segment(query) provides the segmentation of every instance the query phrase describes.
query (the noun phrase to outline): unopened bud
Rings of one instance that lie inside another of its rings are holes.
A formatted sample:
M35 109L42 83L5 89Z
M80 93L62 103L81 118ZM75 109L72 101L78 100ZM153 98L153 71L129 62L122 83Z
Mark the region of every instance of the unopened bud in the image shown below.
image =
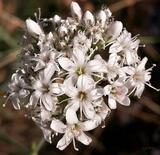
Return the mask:
M71 13L73 17L77 17L79 21L80 19L81 21L82 16L82 12L80 6L79 7L78 3L74 2L72 2L70 7L71 9Z
M103 28L105 26L106 18L107 18L106 14L102 9L98 14L97 19L100 23Z
M116 21L112 23L109 27L108 31L108 35L112 37L112 39L114 39L119 36L122 31L123 27L122 22L118 21Z
M61 20L61 17L57 15L56 14L53 18L53 23L55 24L59 24Z
M26 26L29 33L34 36L37 35L43 34L43 32L39 24L34 21L30 19L27 19L26 22Z
M95 24L95 20L94 17L90 11L86 11L84 15L84 18L83 19L85 24L88 25L94 25Z

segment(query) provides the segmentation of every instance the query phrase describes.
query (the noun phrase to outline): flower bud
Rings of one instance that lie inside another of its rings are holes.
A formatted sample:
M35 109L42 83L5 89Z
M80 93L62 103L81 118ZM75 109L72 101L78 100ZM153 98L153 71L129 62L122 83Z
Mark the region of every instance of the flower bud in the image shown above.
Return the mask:
M78 3L74 2L72 2L70 7L71 9L71 13L73 17L77 17L79 21L80 19L81 21L82 16L82 12L80 6L79 7Z
M68 33L68 31L66 27L65 26L61 26L59 29L59 33L61 37L62 37Z
M106 18L107 18L106 14L102 9L98 14L97 19L100 23L103 28L105 26Z
M88 25L94 25L95 24L95 20L94 17L90 11L86 11L83 18L85 24Z
M103 10L105 11L107 17L110 18L112 15L112 11L111 13L110 9L106 8L108 9Z
M37 35L43 34L43 32L39 24L34 21L30 19L27 19L26 22L26 26L29 33L34 36Z
M112 39L114 39L119 36L122 31L123 27L122 22L118 21L116 21L112 23L109 27L108 31L108 35L112 37Z
M61 20L61 17L57 15L56 14L53 18L53 23L55 24L59 24Z

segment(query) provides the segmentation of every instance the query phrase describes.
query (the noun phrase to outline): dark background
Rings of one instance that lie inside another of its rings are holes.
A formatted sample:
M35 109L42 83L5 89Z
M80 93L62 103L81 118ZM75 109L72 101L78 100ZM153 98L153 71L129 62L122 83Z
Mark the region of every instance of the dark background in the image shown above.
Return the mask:
M100 127L90 133L93 139L93 143L89 146L84 146L78 143L80 151L76 152L71 145L64 151L60 152L56 147L57 137L51 145L43 141L42 133L38 127L29 119L25 117L26 111L17 111L13 109L12 105L8 103L4 109L1 105L6 101L3 97L7 88L7 84L18 62L16 62L16 56L20 51L22 41L21 39L24 32L24 21L29 17L34 18L34 13L39 6L42 10L42 17L53 17L55 13L64 16L70 15L69 6L72 0L0 0L0 96L0 155L70 155L81 155L79 154L88 155L92 154L99 155L160 155L160 94L157 92L147 87L146 88L142 98L138 100L135 98L132 99L132 105L129 107L123 107L119 106L118 109L113 111L111 116L106 121L106 128L102 129ZM156 87L160 88L160 0L76 0L84 10L88 9L94 12L101 8L103 6L107 6L111 9L116 20L121 20L126 28L134 35L140 34L141 43L147 46L139 49L139 55L142 57L146 56L150 59L146 67L150 67L154 62L158 66L153 69L151 83Z

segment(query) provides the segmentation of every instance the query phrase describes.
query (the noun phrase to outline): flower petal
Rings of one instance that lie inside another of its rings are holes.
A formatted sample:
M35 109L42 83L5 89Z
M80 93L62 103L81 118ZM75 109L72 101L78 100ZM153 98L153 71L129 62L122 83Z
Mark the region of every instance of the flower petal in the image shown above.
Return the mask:
M98 89L94 89L90 91L92 92L89 92L90 98L92 101L96 100L102 97L103 95L103 89L99 88Z
M58 133L65 133L66 127L66 126L63 122L59 121L61 120L53 119L50 125L51 129Z
M109 96L108 99L108 104L111 109L116 109L117 108L117 104L115 100L114 98L113 100L113 98Z
M92 139L83 132L78 136L77 135L76 139L85 145L89 145L92 141Z
M129 97L125 96L122 101L118 100L116 101L119 102L121 105L128 106L130 105L130 101Z
M96 120L87 120L87 121L79 123L81 127L82 130L85 131L89 131L95 129L99 124L98 125Z
M88 76L84 75L83 75L79 76L77 83L77 86L80 91L85 91L90 90L94 88L94 82L92 78Z
M95 115L95 111L93 106L90 102L86 101L87 102L83 102L82 107L83 105L83 112L85 116L89 119L93 119L94 115Z
M75 124L79 122L77 116L76 111L74 111L74 110L69 108L66 112L66 120L68 124Z
M88 62L86 67L88 71L93 72L98 72L96 73L104 72L104 64L102 63L102 59L101 61L97 59L94 59Z
M63 150L71 143L73 136L71 137L72 136L67 136L67 134L65 134L59 141L56 147L61 150Z
M85 52L84 52L78 48L74 48L73 51L73 56L72 56L74 63L79 65L82 66L84 64L85 60Z
M50 87L50 92L55 95L58 96L62 95L63 93L64 95L64 86L62 84L58 83L52 83Z
M65 80L64 83L65 94L70 97L73 98L77 95L78 91L78 89L74 86L73 79L74 78L69 78Z
M75 71L75 67L76 67L74 63L69 59L64 57L62 57L58 59L58 61L61 67L65 70L70 72L74 72Z
M41 98L42 102L44 106L48 111L52 111L54 109L55 105L55 101L54 101L52 96L48 94L43 94L43 96Z

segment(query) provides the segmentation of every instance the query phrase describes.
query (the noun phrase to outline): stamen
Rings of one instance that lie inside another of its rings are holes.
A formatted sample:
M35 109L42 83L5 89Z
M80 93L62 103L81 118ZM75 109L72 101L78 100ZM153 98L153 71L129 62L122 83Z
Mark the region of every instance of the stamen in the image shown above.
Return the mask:
M11 97L11 93L8 97L6 96L3 97L7 98L5 102L5 103L1 106L6 107L6 103L7 104L10 97Z
M147 71L152 71L152 70L156 65L157 64L153 64L151 67L146 70Z
M82 108L82 103L80 103L80 121L84 120L83 119Z
M157 91L160 91L160 89L158 89L153 86L149 83L145 83L146 85L153 89Z
M102 124L101 128L105 128L106 127L106 123L104 119L102 120Z
M129 96L135 91L136 87L135 86L127 96Z
M65 99L58 103L59 104L60 104L66 101L70 100L70 98L66 98L68 99Z
M80 151L79 150L76 146L75 142L75 138L73 138L73 146L76 151Z

